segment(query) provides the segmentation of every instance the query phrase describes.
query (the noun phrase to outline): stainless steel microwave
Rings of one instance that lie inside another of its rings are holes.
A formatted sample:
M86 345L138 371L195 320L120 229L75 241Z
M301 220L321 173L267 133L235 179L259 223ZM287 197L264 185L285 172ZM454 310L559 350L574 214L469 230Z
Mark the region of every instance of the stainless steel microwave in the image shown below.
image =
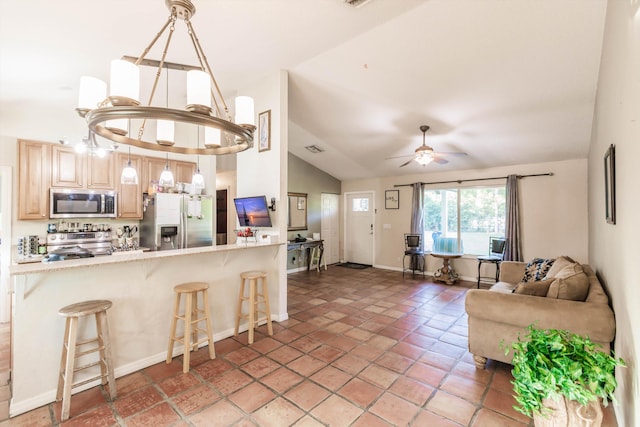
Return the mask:
M117 192L109 190L94 190L72 189L50 188L50 218L116 218L117 212Z

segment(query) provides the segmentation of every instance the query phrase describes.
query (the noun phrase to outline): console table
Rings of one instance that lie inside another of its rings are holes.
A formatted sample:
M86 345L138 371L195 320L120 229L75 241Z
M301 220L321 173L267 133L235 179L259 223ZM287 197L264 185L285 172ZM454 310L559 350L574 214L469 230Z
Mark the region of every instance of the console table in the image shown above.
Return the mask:
M450 260L462 257L463 254L459 253L453 253L431 252L430 255L434 257L443 259L443 263L442 267L437 270L434 274L434 280L445 283L449 285L455 283L458 279L458 275L450 264Z
M324 250L323 241L322 239L318 240L310 240L302 242L289 241L287 246L287 250L290 251L296 250L303 251L304 249L307 262L307 270L310 271L311 261L311 250L315 247L319 247L320 251L320 256L318 261L318 265L320 265L322 260Z

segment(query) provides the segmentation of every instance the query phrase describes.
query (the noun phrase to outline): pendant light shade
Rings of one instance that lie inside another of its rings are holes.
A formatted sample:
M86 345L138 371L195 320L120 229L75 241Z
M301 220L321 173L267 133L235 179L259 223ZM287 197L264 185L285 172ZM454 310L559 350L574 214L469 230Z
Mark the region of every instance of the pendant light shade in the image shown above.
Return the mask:
M96 78L88 76L82 76L80 80L80 86L78 98L78 109L83 109L90 110L95 108L106 98L107 90L106 82Z
M175 183L173 174L169 168L168 159L168 153L165 168L161 174L159 180L158 185L164 187L174 187Z
M128 159L127 166L122 170L120 182L125 185L138 185L138 177L136 169L132 167L130 156L130 147L129 149L129 155Z
M205 181L203 176L200 172L200 169L198 168L192 178L192 182L191 182L193 190L199 190L203 190L205 187ZM196 191L196 195L198 192Z
M220 129L211 128L206 126L205 131L205 138L204 143L206 147L221 147L221 133Z
M187 72L187 105L199 105L207 107L211 107L211 79L208 73L197 70L191 70Z

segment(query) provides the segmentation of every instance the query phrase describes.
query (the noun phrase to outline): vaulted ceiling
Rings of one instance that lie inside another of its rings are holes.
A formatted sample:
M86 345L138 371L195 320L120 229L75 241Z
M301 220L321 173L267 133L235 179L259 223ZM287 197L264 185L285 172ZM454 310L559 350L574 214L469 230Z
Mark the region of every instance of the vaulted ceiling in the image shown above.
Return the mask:
M434 171L481 168L587 157L597 85L606 3L602 0L371 0L357 8L338 0L193 0L197 11L192 21L222 90L229 94L281 68L289 72L289 151L341 180ZM50 112L37 123L57 127L62 122L70 135L80 138L86 131L74 112L80 75L92 75L108 80L108 62L123 55L139 56L169 15L162 0L56 0L0 0L0 134L11 135L11 123L22 117ZM431 125L426 142L437 151L466 152L468 156L448 158L449 163L421 166L415 162L400 168L422 141L419 125ZM177 25L169 57L173 62L196 63L189 43ZM303 147L315 144L324 151L314 155Z

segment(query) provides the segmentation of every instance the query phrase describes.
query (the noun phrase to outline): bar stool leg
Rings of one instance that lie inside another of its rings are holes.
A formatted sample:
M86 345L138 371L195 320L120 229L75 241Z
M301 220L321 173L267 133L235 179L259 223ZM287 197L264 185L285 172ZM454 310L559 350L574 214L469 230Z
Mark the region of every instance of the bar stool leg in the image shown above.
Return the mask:
M254 331L256 320L256 313L257 309L256 302L256 284L257 280L252 278L253 279L249 279L249 326L248 343L251 344L254 342Z
M210 359L215 359L216 355L215 354L214 342L212 336L212 324L208 309L209 305L208 300L208 291L205 289L203 293L204 313L206 322L207 334L209 350L209 355Z
M190 351L197 351L198 347L198 318L199 320L198 313L199 309L198 308L198 292L194 292L193 294L192 308L191 315L192 329L192 333Z
M75 316L68 318L69 325L66 343L67 347L66 356L64 376L64 383L62 397L61 421L68 420L70 413L71 392L74 374L74 365L76 349L77 333L77 324L78 320Z
M265 311L267 322L267 327L269 336L273 336L273 330L271 317L269 300L267 283L266 281L266 277L262 277L262 296L264 300L265 307Z
M180 293L177 293L175 299L173 316L170 329L170 335L168 344L166 364L171 364L173 353L174 343L176 339L176 332L177 322L179 314L180 300Z
M61 401L63 394L65 370L67 359L67 354L69 335L70 324L70 320L68 317L65 322L64 342L63 343L61 359L59 371L57 391L56 394L56 401Z
M102 385L108 384L109 388L109 395L111 400L116 398L117 394L111 349L110 334L106 311L96 313L96 323L98 335L98 339L101 350L100 353L101 363Z
M236 318L236 323L235 327L234 336L238 336L239 330L239 325L242 318L242 304L244 299L245 285L245 279L241 278L241 282L240 286L239 295L238 306Z
M187 293L186 296L184 318L183 355L183 373L188 373L189 371L191 346L189 342L191 338L192 318L192 313L193 293Z

